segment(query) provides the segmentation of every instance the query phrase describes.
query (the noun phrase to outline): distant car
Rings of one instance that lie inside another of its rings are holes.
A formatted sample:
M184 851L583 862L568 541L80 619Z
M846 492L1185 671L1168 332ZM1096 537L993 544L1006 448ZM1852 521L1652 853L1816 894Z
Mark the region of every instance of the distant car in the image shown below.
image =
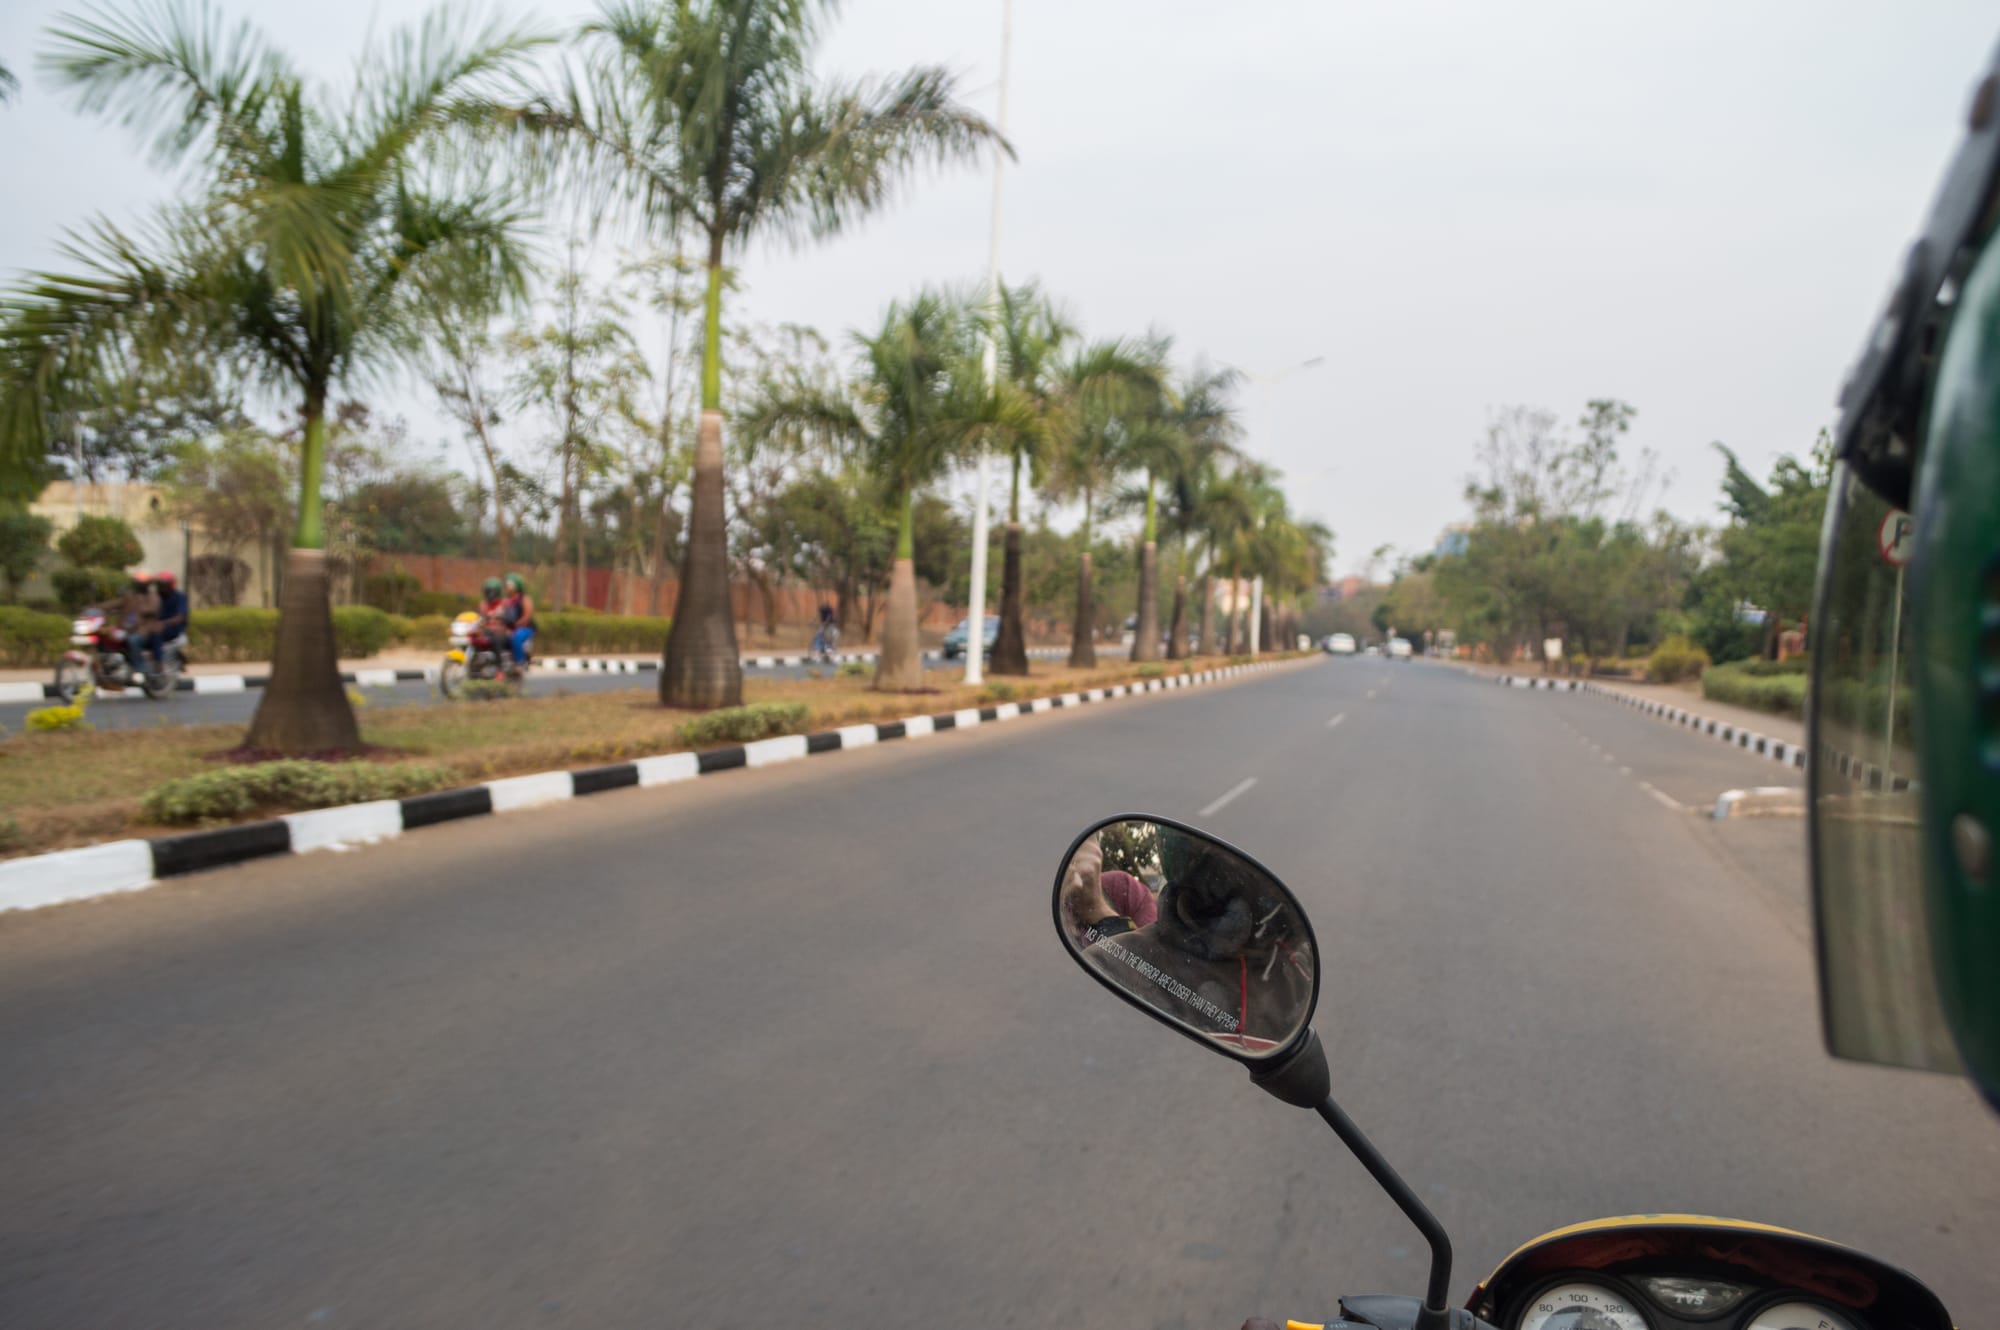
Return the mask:
M969 617L961 620L943 639L942 650L945 659L956 659L966 654L967 646ZM1001 618L995 614L986 616L983 643L983 652L990 653L997 639Z
M1380 649L1378 645L1373 643L1366 644L1364 655L1375 656L1380 654Z
M1345 633L1334 633L1325 640L1324 650L1330 655L1354 655L1357 651L1357 643L1352 635Z
M1401 637L1391 638L1388 644L1388 654L1391 658L1407 660L1413 658L1414 653L1412 645L1408 640Z

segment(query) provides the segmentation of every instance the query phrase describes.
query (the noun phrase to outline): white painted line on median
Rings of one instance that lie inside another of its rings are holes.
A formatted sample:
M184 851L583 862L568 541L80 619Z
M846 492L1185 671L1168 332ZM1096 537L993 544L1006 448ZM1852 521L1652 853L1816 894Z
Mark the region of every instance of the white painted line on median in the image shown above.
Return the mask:
M1257 784L1257 778L1251 777L1244 780L1201 810L1198 815L1206 817L1216 813Z
M382 800L286 815L283 819L288 825L291 850L296 853L327 849L338 850L400 835L403 830L400 802L393 800Z
M222 676L192 676L192 691L197 694L239 694L246 691L245 677L239 674Z
M394 687L398 682L395 669L365 669L355 671L355 684L360 687Z
M1646 792L1663 805L1677 812L1683 811L1682 805L1659 789L1648 782L1642 780L1638 782Z
M807 740L805 735L788 735L752 742L744 745L745 765L754 768L781 762L806 758L808 749Z
M905 729L905 738L910 739L932 735L935 731L933 719L928 715L906 717L903 722Z
M36 908L110 893L140 890L154 882L152 847L146 840L129 839L4 862L0 862L0 911Z
M565 770L507 778L486 782L493 812L498 813L568 799L573 796L573 784L570 773Z
M1334 728L1341 724L1344 719L1344 713L1334 715L1326 724L1326 727L1330 729Z
M643 788L692 779L699 775L699 759L696 753L686 752L651 756L638 759L633 763L638 773L638 784Z
M39 702L44 700L43 684L35 683L0 683L0 703L16 703Z
M872 723L844 726L836 731L840 737L842 750L878 743L878 733L876 725Z

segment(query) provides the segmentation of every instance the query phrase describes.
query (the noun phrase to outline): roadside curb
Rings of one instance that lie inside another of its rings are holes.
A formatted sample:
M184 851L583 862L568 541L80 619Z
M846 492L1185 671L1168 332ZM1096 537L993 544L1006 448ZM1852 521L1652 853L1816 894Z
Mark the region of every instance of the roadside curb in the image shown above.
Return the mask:
M1588 693L1607 698L1638 711L1778 762L1793 769L1804 770L1807 765L1807 745L1775 739L1743 727L1661 702L1638 697L1588 681L1526 679L1515 676L1498 676L1496 681L1518 687L1540 687ZM1870 790L1883 790L1885 774L1880 766L1844 753L1829 754L1838 773ZM1906 776L1890 774L1886 785L1892 792L1912 789L1914 782Z
M1714 819L1773 817L1802 817L1805 812L1805 792L1801 787L1783 786L1728 790L1719 796L1712 814Z
M299 812L269 820L155 838L133 838L0 862L0 912L30 909L145 888L164 879L274 855L342 849L396 837L423 826L539 806L616 789L668 785L724 771L773 765L831 752L917 738L1148 693L1170 692L1317 661L1308 659L1230 666L997 705L853 725L816 733L783 736L724 748L657 755L604 766L533 773L405 798Z

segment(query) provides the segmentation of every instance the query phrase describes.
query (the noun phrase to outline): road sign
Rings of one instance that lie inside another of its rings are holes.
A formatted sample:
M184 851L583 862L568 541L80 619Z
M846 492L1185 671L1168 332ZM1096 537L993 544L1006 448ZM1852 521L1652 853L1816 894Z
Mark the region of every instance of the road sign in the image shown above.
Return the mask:
M1892 566L1900 568L1908 563L1914 552L1914 522L1907 512L1892 509L1884 517L1878 529L1878 548L1884 560Z

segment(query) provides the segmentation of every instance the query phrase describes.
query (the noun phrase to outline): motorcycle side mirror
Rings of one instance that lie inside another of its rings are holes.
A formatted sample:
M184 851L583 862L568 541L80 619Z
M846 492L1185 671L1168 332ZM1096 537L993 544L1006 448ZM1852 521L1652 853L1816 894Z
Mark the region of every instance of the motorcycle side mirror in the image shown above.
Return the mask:
M1058 933L1082 967L1113 993L1206 1047L1254 1066L1282 1064L1306 1040L1320 985L1317 942L1300 903L1276 876L1245 854L1203 832L1159 818L1133 816L1097 824L1074 842L1059 871L1054 900Z
M1245 853L1196 828L1159 816L1131 812L1092 823L1072 842L1058 869L1051 903L1056 930L1069 954L1091 977L1125 1001L1199 1044L1247 1065L1253 1082L1285 1103L1315 1110L1423 1235L1432 1253L1426 1296L1412 1318L1412 1330L1449 1330L1450 1241L1441 1224L1332 1097L1327 1057L1310 1024L1320 991L1320 952L1301 903L1276 875Z

